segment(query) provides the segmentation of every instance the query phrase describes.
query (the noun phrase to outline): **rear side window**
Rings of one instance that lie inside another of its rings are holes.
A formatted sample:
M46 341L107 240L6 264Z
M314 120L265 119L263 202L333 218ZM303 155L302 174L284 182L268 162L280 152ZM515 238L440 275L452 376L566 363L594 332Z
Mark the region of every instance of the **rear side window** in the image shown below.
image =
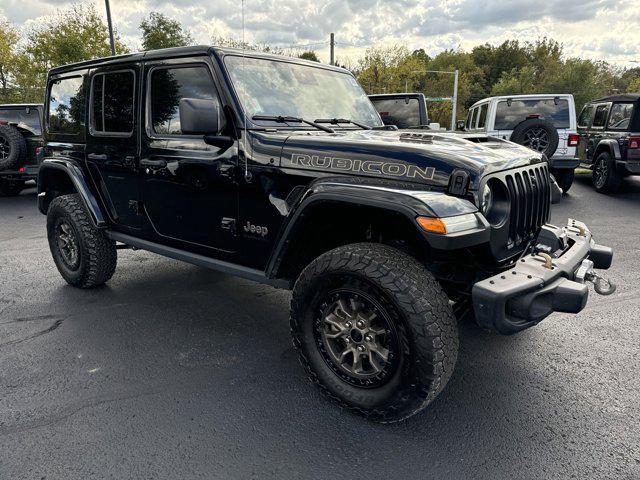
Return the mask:
M382 118L385 124L395 125L402 129L420 125L420 106L418 98L407 98L398 99L372 99L372 102Z
M485 127L486 123L488 104L486 104L481 106L479 112L479 116L477 128L479 129L483 129Z
M23 107L25 108L0 110L0 121L5 121L12 124L17 124L18 127L22 129L30 132L34 135L41 135L40 115L37 108L31 107Z
M182 134L180 126L179 103L182 98L193 98L219 101L209 70L204 66L192 66L177 68L160 68L152 70L150 99L152 129L156 134L165 135L178 135Z
M500 130L513 130L516 125L529 118L536 116L552 122L556 128L570 128L570 122L569 103L567 99L552 98L547 99L513 100L502 101L498 102L497 106L495 122L495 129Z
M578 119L578 127L587 127L590 125L593 115L595 107L592 105L586 105L582 110Z
M68 135L76 135L80 133L84 122L84 109L85 105L83 83L83 77L77 76L57 80L53 81L50 87L49 103L48 108L48 120L49 132Z
M134 118L134 93L135 77L133 71L121 71L119 72L102 73L94 76L92 82L91 107L91 121L92 133L100 135L119 134L129 135L133 132Z
M600 105L596 107L596 108L592 125L594 127L604 127L606 119L609 108L609 105Z
M633 103L620 103L612 105L611 112L608 122L608 128L613 129L626 130L629 126L630 120L632 116L633 112Z
M468 120L467 125L467 129L475 129L476 125L478 108L476 107L470 111Z

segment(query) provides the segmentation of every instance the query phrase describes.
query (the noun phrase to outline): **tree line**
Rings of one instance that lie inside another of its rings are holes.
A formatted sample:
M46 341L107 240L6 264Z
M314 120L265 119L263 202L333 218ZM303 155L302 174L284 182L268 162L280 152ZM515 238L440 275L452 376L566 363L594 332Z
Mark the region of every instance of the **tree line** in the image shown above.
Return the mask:
M620 69L606 62L571 57L564 54L562 44L552 39L543 38L535 42L506 41L496 46L485 44L474 47L471 51L446 50L432 57L422 49L411 51L404 46L371 47L359 60L345 64L356 76L367 93L422 92L428 97L450 97L453 92L453 76L429 71L452 71L456 69L460 72L458 98L459 118L464 118L467 110L474 102L491 95L534 93L570 93L575 96L577 109L590 100L615 92L640 91L640 68ZM0 103L40 102L43 98L47 72L51 67L110 55L107 26L93 4L77 4L51 17L42 24L24 33L9 22L0 20ZM177 21L157 12L151 12L139 25L142 40L140 51L194 44L193 35ZM294 56L319 61L314 51L300 53L265 44L251 44L215 35L210 43ZM448 126L451 109L450 101L429 103L430 118ZM115 44L117 54L129 53L131 49L116 32Z

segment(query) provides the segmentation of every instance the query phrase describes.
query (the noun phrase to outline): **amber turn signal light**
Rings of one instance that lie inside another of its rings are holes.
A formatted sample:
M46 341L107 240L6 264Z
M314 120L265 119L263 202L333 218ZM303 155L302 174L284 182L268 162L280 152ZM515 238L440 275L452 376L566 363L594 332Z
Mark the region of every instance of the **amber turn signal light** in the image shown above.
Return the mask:
M416 221L420 226L424 230L431 233L443 234L447 234L447 229L445 224L440 218L424 217L417 217Z

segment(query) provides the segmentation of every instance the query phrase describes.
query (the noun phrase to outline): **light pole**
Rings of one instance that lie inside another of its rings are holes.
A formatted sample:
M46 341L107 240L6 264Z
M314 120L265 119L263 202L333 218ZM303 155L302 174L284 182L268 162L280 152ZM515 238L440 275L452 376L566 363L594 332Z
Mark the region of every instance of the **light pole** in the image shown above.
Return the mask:
M112 56L115 56L115 45L113 32L111 16L109 0L105 0L106 13L109 33L110 44L111 52Z

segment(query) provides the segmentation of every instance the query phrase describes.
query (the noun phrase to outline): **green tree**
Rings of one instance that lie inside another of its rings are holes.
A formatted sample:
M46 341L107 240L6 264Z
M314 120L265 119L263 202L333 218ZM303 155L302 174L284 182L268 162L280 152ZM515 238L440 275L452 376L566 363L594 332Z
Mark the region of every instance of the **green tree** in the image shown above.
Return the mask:
M6 20L0 22L0 103L11 102L15 94L14 86L12 81L16 70L16 63L19 57L16 47L19 37L18 31Z
M179 21L170 18L159 12L151 12L148 17L142 20L139 26L142 32L142 46L143 50L150 50L174 47L186 46L195 43L189 31L183 27Z
M21 101L42 101L47 72L53 67L111 55L107 26L93 4L77 4L45 21L42 25L31 30L27 35L24 56L19 60L16 75L16 82L20 85L21 95ZM127 53L128 49L116 34L115 47L118 54Z
M316 53L313 51L306 51L304 52L297 57L299 58L309 60L317 62L320 62L319 58L318 58Z

